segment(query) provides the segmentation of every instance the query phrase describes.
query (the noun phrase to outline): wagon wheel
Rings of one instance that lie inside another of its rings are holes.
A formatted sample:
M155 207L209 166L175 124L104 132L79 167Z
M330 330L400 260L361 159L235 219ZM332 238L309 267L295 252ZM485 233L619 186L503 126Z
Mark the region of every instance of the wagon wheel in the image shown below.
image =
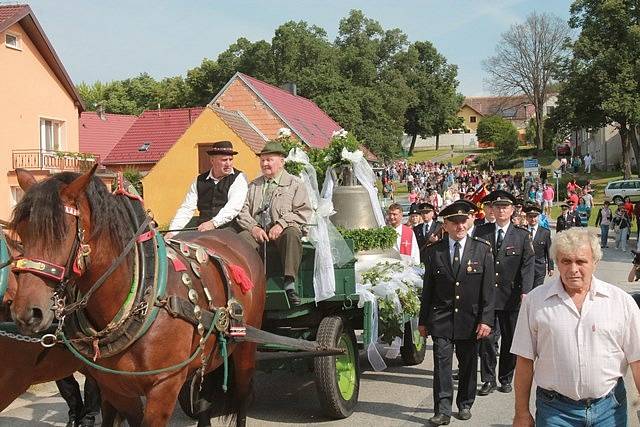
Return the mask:
M316 339L319 344L331 347L335 347L346 350L343 355L318 357L314 361L314 374L321 405L325 413L331 418L342 419L351 415L358 400L360 376L359 361L356 338L353 329L348 326L342 317L334 316L323 318L318 329Z
M424 361L426 350L426 342L425 338L421 336L418 330L412 331L411 322L406 322L404 330L404 344L400 350L402 360L404 364L408 366L417 365Z

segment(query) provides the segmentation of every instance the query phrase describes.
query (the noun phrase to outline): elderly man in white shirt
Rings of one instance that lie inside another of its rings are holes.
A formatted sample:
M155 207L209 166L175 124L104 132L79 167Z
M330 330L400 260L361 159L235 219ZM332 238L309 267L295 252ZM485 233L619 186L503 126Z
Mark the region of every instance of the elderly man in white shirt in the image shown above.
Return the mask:
M593 273L602 253L595 230L583 228L572 228L556 235L550 250L560 274L553 282L536 288L525 295L518 319L511 350L517 357L515 376L515 409L514 426L534 426L534 421L529 408L530 393L533 379L536 384L536 426L627 426L626 393L622 379L630 365L636 387L640 391L640 310L631 296L619 288L593 277Z
M228 141L218 141L206 152L210 155L211 169L197 176L190 188L183 202L169 226L169 230L179 230L185 228L197 227L198 231L207 231L217 228L230 227L235 228L235 219L243 207L248 191L248 185L245 174L233 167L233 156L238 153L233 150L233 144ZM166 237L171 238L176 232L170 232ZM193 217L196 208L199 212L199 216Z

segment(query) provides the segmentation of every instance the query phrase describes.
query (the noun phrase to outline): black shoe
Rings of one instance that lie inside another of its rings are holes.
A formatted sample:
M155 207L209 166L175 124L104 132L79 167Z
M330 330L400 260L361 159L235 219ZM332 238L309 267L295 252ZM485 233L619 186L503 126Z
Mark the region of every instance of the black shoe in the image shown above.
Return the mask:
M472 417L470 409L466 408L464 408L459 410L458 417L461 420L468 420Z
M485 382L480 389L477 394L480 396L484 396L489 394L493 392L496 388L496 383L494 382Z
M442 414L437 414L429 419L428 421L433 425L439 426L440 425L448 425L450 422L450 416Z
M293 306L297 306L301 305L301 300L298 294L292 289L286 289L286 294L290 304Z
M498 388L497 390L500 392L505 393L509 393L512 391L512 387L511 385L507 383L508 384L501 384Z

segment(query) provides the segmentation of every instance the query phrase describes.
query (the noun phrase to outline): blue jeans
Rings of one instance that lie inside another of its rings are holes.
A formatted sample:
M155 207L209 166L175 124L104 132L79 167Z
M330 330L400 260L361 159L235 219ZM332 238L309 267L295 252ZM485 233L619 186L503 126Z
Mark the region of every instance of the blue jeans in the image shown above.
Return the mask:
M536 426L541 427L626 427L627 423L627 407L626 392L623 381L619 380L618 384L608 395L590 404L582 402L577 402L551 392L544 391L538 387L536 394Z
M616 248L621 250L626 251L626 245L629 231L629 227L627 227L619 229L616 239Z
M600 225L601 231L601 245L602 247L606 247L607 246L609 230L610 225L601 225L603 224Z

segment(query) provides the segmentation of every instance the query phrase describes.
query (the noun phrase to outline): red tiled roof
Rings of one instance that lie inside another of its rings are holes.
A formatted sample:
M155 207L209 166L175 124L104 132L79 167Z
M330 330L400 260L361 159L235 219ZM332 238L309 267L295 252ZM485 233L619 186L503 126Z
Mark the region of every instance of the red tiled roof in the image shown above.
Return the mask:
M29 6L25 5L0 5L0 31L5 31L3 30L12 25L20 19L25 16L30 12Z
M237 73L238 77L242 79L290 128L304 142L308 145L315 148L323 148L328 145L332 137L333 132L343 128L330 117L312 101L303 97L294 95L287 91L244 74Z
M135 121L137 117L133 115L110 114L106 113L102 115L102 119L96 112L82 112L79 122L79 147L81 152L97 154L103 160L107 157L110 152Z
M527 107L530 103L527 97L523 95L522 96L502 97L466 97L463 105L467 105L484 116L497 115L501 116L507 119L516 120L525 120L530 118Z
M184 133L205 108L203 107L191 108L156 110L147 110L140 115L104 160L103 164L134 164L157 163ZM138 149L146 143L150 143L148 150L144 151Z
M268 139L256 128L248 120L240 111L231 111L216 107L210 107L225 123L231 129L247 144L254 153L259 153L265 145Z

